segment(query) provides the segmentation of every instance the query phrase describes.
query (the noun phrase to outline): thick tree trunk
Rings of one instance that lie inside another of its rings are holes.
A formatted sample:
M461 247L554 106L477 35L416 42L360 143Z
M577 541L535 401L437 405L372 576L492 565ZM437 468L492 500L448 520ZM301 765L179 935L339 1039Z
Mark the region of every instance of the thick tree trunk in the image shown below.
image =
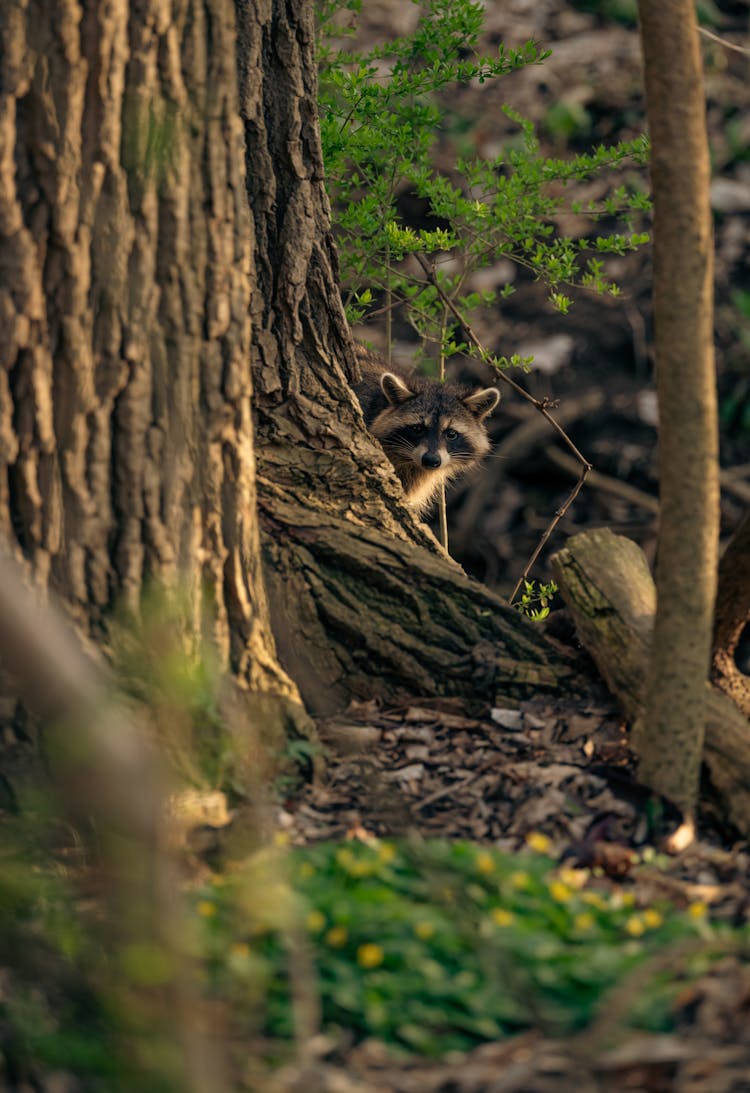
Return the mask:
M136 610L147 584L185 587L187 639L208 638L248 689L280 695L286 708L298 698L297 688L277 665L261 571L258 522L264 542L263 559L279 644L312 709L330 710L354 696L457 693L479 697L568 688L578 679L570 659L532 626L466 577L402 505L400 486L368 432L347 382L357 368L338 292L316 117L312 7L308 1L148 0L137 6L31 0L3 9L0 123L0 530L41 589L55 589L84 630L102 639L109 614L119 600ZM257 503L249 361L252 355L257 428Z
M644 706L643 731L637 739L642 779L690 813L696 802L703 740L704 706L710 658L718 547L718 426L713 347L713 244L709 193L710 171L701 62L694 0L639 0L645 74L647 113L652 147L651 170L654 198L654 310L657 388L659 403L660 516L657 577L658 603Z
M0 151L0 532L42 589L55 589L82 627L97 636L114 604L123 600L135 611L148 582L186 592L185 632L189 643L208 638L248 688L279 694L285 704L299 702L297 690L277 665L260 571L251 414L249 305L253 231L245 194L242 127L238 121L234 10L230 0L148 0L138 5L50 0L3 4L1 45Z
M240 100L245 129L248 191L256 228L253 354L260 518L265 571L277 643L285 666L298 683L309 707L328 713L356 695L396 699L405 694L461 694L482 699L570 687L576 675L571 662L532 625L466 577L400 502L401 490L380 449L368 435L347 382L355 376L356 365L336 283L337 266L331 238L316 111L313 13L308 0L260 4L238 0Z

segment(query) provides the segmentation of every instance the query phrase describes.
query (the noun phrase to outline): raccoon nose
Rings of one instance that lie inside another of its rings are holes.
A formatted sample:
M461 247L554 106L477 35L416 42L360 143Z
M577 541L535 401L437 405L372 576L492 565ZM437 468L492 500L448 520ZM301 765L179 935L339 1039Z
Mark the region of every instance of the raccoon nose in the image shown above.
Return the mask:
M441 466L441 456L438 454L427 452L422 455L421 463L424 467L430 469L435 469Z

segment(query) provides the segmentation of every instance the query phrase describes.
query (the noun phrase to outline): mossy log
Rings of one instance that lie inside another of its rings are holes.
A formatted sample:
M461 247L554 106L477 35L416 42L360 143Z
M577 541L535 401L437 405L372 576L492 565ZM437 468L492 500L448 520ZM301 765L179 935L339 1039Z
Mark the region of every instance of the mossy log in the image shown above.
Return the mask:
M655 587L644 555L635 543L603 529L575 535L551 560L556 579L573 616L580 640L594 660L610 690L619 702L628 721L634 725L642 715L642 691L649 660L656 601ZM707 684L704 759L712 785L720 797L728 817L744 835L750 834L750 723L732 700L715 686Z

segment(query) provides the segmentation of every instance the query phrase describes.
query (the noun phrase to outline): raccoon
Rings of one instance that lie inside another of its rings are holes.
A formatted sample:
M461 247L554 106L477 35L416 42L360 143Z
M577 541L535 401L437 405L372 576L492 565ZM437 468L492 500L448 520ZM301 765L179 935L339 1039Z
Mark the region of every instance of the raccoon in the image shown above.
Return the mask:
M456 384L445 384L417 375L405 377L392 370L382 361L362 349L357 349L362 378L354 387L370 432L379 440L403 485L408 503L420 517L427 511L441 483L446 483L476 465L489 450L490 444L483 421L499 403L500 394L495 387L475 389Z

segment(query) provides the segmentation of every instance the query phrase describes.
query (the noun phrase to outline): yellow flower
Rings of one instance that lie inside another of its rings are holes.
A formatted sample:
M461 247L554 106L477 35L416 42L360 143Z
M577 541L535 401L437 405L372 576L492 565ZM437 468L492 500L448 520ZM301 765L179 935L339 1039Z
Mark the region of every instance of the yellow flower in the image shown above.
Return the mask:
M491 855L485 852L478 854L475 862L478 872L485 874L489 874L493 872L495 868L495 862Z
M705 902L701 901L695 901L688 906L688 913L691 917L696 919L704 917L707 913L708 908Z
M375 863L371 861L361 859L352 861L348 868L349 874L354 877L361 878L373 875L376 870Z
M300 878L309 878L315 875L315 869L313 865L309 862L304 862L300 864L299 873Z
M624 892L620 890L614 890L610 896L610 908L617 910L635 906L635 895L631 892Z
M230 948L230 954L232 957L242 959L247 957L250 952L250 948L246 942L234 942Z
M359 964L364 968L374 968L378 966L383 962L384 956L384 952L381 947L373 943L366 943L359 946L357 950L357 959Z
M625 924L626 931L633 937L638 937L642 935L646 928L644 921L639 915L632 915Z
M574 919L574 925L576 929L583 931L591 929L594 924L594 916L589 912L579 912Z
M643 912L643 917L644 921L649 928L656 928L663 924L663 917L661 913L655 909L649 908Z
M378 848L377 855L379 860L383 863L387 864L394 860L397 855L397 849L390 843L381 843Z
M527 872L521 871L515 871L510 876L510 884L517 889L526 889L530 886L531 878Z
M338 849L335 856L337 864L348 871L350 870L352 865L355 861L354 855L349 847L343 847Z
M274 846L282 848L289 846L291 839L289 833L285 831L275 831L273 838Z
M550 894L555 901L563 903L569 901L573 894L571 889L561 881L557 880L553 880L548 884Z
M306 927L310 932L317 933L323 929L326 923L326 919L324 914L318 910L311 910L306 917Z
M491 910L491 917L493 921L497 926L504 927L508 926L514 921L514 916L512 912L504 908L498 907Z
M546 854L550 852L552 844L548 836L539 832L530 832L526 837L526 843L530 849L541 854Z
M584 887L588 879L588 874L587 870L568 867L562 867L557 872L557 878L573 890L579 890Z
M202 900L197 903L196 909L198 914L202 917L208 918L212 917L216 914L217 910L216 904L208 900Z
M326 942L333 948L340 948L344 946L347 940L348 934L346 928L342 926L335 926L329 929L325 937Z
M581 900L589 905L601 910L606 910L608 905L606 901L598 891L586 891L581 894Z
M435 928L433 924L429 922L423 921L415 924L414 929L416 936L422 940L429 940L435 935Z

